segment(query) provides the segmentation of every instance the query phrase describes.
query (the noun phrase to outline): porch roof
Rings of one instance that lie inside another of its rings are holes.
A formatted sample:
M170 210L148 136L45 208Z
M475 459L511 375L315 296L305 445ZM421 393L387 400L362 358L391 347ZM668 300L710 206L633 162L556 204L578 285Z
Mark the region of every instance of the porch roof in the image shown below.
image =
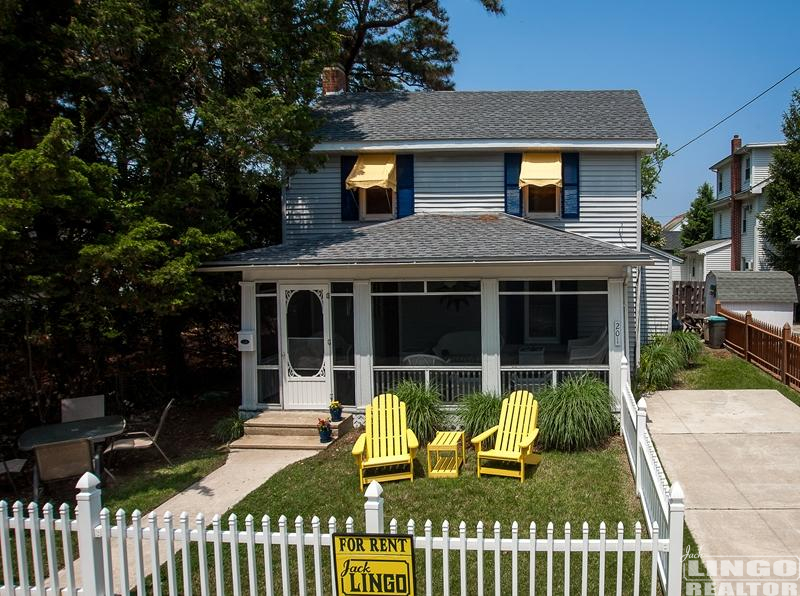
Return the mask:
M342 233L230 254L217 261L204 264L203 269L226 267L235 268L270 265L304 265L453 263L544 262L614 262L624 264L645 264L651 260L647 254L502 213L476 213L472 214L419 214L378 224L361 227Z

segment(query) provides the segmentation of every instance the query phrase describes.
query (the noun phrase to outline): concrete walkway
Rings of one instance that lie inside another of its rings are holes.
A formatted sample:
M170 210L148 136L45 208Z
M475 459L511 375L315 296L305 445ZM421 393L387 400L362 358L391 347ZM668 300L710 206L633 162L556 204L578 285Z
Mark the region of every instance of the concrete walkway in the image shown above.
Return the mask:
M667 391L657 393L647 400L649 428L665 470L672 481L679 480L686 494L686 521L707 563L715 557L797 557L800 553L800 408L774 390ZM725 580L720 573L714 573L717 583ZM713 572L713 561L708 571Z
M223 465L199 481L173 497L154 510L159 518L159 525L163 527L163 513L172 512L176 525L179 514L184 511L189 513L194 528L194 520L198 513L203 513L209 525L215 514L222 515L277 472L291 464L314 455L318 451L306 450L282 450L232 450ZM133 553L133 540L128 540L128 575L131 588L135 586L135 571ZM120 575L119 561L115 554L112 561L115 580L115 589L119 592L118 579ZM149 553L145 547L145 574L150 575L152 568ZM167 550L163 540L160 544L159 560L164 563ZM76 580L80 586L80 563L75 561ZM143 515L143 526L145 526L147 515ZM130 524L130 512L126 512ZM62 570L61 581L65 579ZM176 543L176 553L180 550Z

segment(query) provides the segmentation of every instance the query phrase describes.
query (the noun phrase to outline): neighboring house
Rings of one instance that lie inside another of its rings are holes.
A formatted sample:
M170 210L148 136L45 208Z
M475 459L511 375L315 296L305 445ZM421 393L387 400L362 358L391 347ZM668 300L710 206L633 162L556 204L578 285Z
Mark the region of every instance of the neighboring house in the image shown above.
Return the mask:
M680 276L681 281L700 282L705 281L707 274L712 270L724 270L730 266L731 256L731 239L720 239L718 240L710 240L682 249L681 253L684 258Z
M351 409L362 409L375 394L392 389L400 379L411 379L436 385L448 403L474 390L502 393L518 388L540 389L583 370L607 379L616 397L620 397L622 356L635 361L639 338L639 267L653 264L653 257L640 246L640 157L656 147L657 136L637 91L347 93L326 85L317 111L325 119L315 151L324 159L316 172L299 172L287 182L283 195L284 244L232 254L203 267L207 271L238 271L241 275L242 412L270 408L324 410L333 396Z
M716 301L720 302L721 306L729 310L743 314L750 311L754 319L782 328L787 323L792 326L797 294L794 278L788 273L781 271L711 271L706 280L706 312L714 314Z
M765 244L757 216L766 208L766 195L769 191L769 168L775 148L786 144L779 142L742 144L740 137L735 134L731 141L731 153L710 167L716 174L716 192L717 200L713 203L714 239L731 239L730 261L724 268L732 271L742 270L766 271L770 269L766 257Z
M672 328L673 298L673 281L680 281L680 276L676 276L676 271L680 271L683 259L664 251L643 244L641 249L652 257L654 263L641 268L641 279L643 291L641 301L640 343L645 344L650 342L655 335L669 333Z
M680 253L682 248L681 237L682 228L686 217L686 213L681 213L668 221L662 228L665 240L664 251L674 255Z

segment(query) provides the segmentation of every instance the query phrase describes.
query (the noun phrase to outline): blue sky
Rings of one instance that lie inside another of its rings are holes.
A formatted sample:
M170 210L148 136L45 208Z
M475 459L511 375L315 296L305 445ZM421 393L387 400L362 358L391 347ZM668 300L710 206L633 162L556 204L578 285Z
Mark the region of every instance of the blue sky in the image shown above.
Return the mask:
M550 2L538 0L507 0L505 17L488 16L477 0L443 0L451 19L451 34L460 53L454 76L457 90L542 89L639 89L661 139L674 150L800 65L800 0L781 0L707 2L703 0L650 3L625 0ZM663 222L687 208L699 184L713 179L707 167L728 153L732 134L740 134L745 142L782 140L781 117L789 102L792 89L800 87L800 71L771 92L666 162L656 199L645 202L644 210Z

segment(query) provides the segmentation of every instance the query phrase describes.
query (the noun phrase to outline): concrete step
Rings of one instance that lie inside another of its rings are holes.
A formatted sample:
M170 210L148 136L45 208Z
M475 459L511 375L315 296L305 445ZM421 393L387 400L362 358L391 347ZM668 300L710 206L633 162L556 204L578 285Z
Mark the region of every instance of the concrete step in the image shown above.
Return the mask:
M306 435L300 436L257 435L247 435L231 443L230 449L269 449L292 450L314 450L321 451L334 442L323 444L319 442L319 437Z
M319 418L329 418L329 412L301 412L267 411L255 417L245 421L245 436L266 436L270 435L286 437L299 436L307 436L318 437L317 425ZM331 423L334 439L344 435L352 429L353 425L352 415L345 414L342 421Z

